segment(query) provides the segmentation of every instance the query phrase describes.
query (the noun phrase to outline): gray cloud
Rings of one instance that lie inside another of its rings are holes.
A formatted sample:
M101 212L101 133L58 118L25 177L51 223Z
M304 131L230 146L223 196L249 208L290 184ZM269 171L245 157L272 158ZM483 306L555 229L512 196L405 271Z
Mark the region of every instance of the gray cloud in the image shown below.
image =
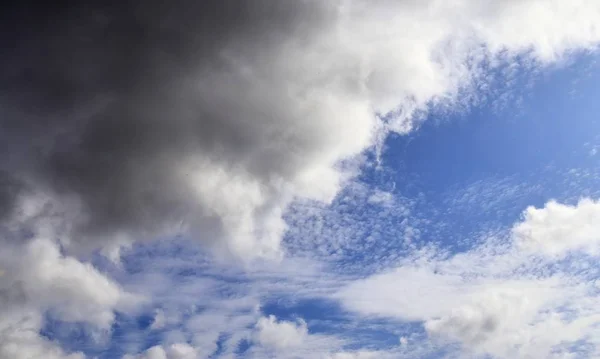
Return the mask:
M203 171L225 171L230 176L243 176L243 183L256 183L267 198L277 191L270 183L290 181L319 151L319 128L297 131L289 128L298 119L297 100L285 93L285 85L256 72L274 70L278 64L272 63L283 43L314 34L328 15L325 6L309 1L286 3L275 1L244 2L230 1L179 1L148 6L129 1L113 6L99 6L88 4L50 11L50 17L40 17L38 8L33 14L23 9L19 18L13 18L8 22L17 27L11 51L3 58L1 101L3 106L2 138L7 145L3 161L6 170L15 171L25 182L61 197L73 196L80 201L81 215L72 234L80 242L121 233L153 235L168 225L192 221L217 238L223 213L215 213L202 195L196 199L188 176L194 172L202 179ZM2 214L6 214L13 205L14 187L2 179ZM209 162L216 164L209 169L204 165ZM254 73L244 74L244 66Z
M63 219L65 231L57 233L69 250L101 248L113 243L185 232L225 251L248 257L276 253L286 226L281 215L295 197L330 201L351 174L339 168L340 161L351 159L384 139L388 131L410 132L415 111L426 109L431 101L454 101L463 88L481 76L476 59L490 59L500 52L504 59L527 50L539 62L552 62L571 50L594 48L600 37L594 26L599 12L595 2L573 5L552 1L543 17L537 16L538 0L499 3L491 7L473 0L455 4L407 1L390 2L336 1L174 1L168 3L127 1L111 4L79 3L61 7L24 2L3 13L1 41L5 44L0 69L0 168L17 184L0 188L0 215L8 216L32 197L48 202L45 211ZM396 113L380 123L375 113Z

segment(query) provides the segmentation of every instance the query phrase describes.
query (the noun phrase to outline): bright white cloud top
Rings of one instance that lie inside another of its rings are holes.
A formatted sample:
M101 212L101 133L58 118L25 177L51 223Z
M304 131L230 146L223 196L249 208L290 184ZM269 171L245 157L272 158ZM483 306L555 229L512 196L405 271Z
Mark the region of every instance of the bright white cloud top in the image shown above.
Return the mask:
M515 225L512 238L495 238L465 253L450 256L434 251L418 252L408 258L396 269L354 282L336 295L349 309L368 315L396 317L402 320L423 321L427 333L434 338L460 342L466 350L481 354L490 354L496 357L545 357L567 355L571 345L579 340L595 340L598 336L596 323L600 317L597 281L589 279L598 272L579 256L573 261L561 261L564 257L547 257L548 249L556 249L556 242L572 243L571 237L575 245L563 245L563 254L578 245L578 230L585 231L597 224L593 217L599 213L589 208L596 203L583 199L577 206L570 207L550 202L542 209L530 208L525 212L525 220ZM521 248L525 232L528 240L538 240L536 251ZM593 240L588 239L587 244L593 247ZM600 232L596 228L596 237Z
M92 4L62 8L15 6L7 17L3 38L13 44L4 58L0 102L0 307L0 359L125 358L364 358L489 355L500 358L537 358L600 355L597 257L600 243L600 205L594 197L567 203L552 201L525 209L522 219L488 235L465 233L467 245L459 251L421 236L438 218L417 218L413 207L423 196L398 195L395 180L371 183L360 176L373 167L397 177L404 170L384 161L390 137L418 132L429 110L442 108L449 112L495 101L494 79L515 80L521 73L566 66L583 54L594 54L600 41L600 2L594 0L420 1L305 0L294 2L261 0L240 2L210 1L194 4L180 0L161 6L132 2L112 7ZM339 332L330 332L330 317L295 318L266 312L263 306L284 297L291 301L318 300L340 306ZM362 330L392 326L394 346L366 345L373 338L352 336ZM80 329L95 340L94 347L72 343L69 332L51 332L53 324ZM152 313L149 327L126 332L123 322ZM490 186L488 210L525 187L501 193ZM180 250L174 238L183 236L202 248ZM406 324L421 328L405 333ZM52 21L35 17L46 12Z

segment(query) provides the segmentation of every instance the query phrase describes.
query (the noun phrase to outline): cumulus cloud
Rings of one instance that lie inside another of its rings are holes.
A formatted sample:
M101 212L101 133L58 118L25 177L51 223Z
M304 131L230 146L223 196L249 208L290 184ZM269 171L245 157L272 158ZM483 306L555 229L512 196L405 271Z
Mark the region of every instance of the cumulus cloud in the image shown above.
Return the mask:
M12 325L8 327L4 323L0 323L0 358L5 359L85 359L84 353L66 353L55 343L36 334L40 328L40 318L34 314L25 316L19 319L18 326Z
M256 335L256 340L262 345L276 349L285 349L290 347L299 346L305 339L308 334L307 324L303 320L299 320L297 323L285 321L277 321L276 316L270 315L272 316L260 318L256 325L257 332Z
M88 263L65 253L55 239L61 235L65 218L56 215L56 208L49 212L39 197L22 197L15 206L15 214L0 227L0 247L0 262L4 275L0 276L0 358L83 358L83 353L65 353L59 345L38 334L45 324L45 317L49 315L56 320L64 322L84 324L88 327L108 331L114 320L116 311L129 312L135 309L141 298L128 293L112 280ZM25 242L22 237L28 238Z
M336 353L331 355L326 359L368 359L380 357L385 356L385 353L370 352L364 351L359 351L357 352L344 352Z
M196 359L199 357L196 349L189 345L184 343L177 343L166 347L166 349L161 346L154 346L148 349L144 353L137 355L125 355L122 359Z
M548 203L542 208L530 207L524 212L524 221L515 226L513 230L519 245L527 250L553 256L564 256L573 251L581 250L593 254L598 254L600 239L600 202L589 199L581 199L576 205L567 205L558 203L554 201Z
M510 287L505 289L493 288L485 292L475 294L479 298L468 301L441 317L425 321L425 328L430 336L453 340L460 342L467 348L485 353L490 352L496 355L500 353L505 357L514 350L514 354L520 356L525 353L513 349L523 340L521 336L529 337L528 326L539 319L540 312L545 309L549 294L556 294L549 291L515 289Z
M241 3L226 1L172 2L167 6L138 6L129 1L113 7L89 5L33 12L25 4L12 11L5 24L18 26L9 32L16 45L3 57L2 90L2 174L1 204L2 214L12 212L15 195L30 188L53 194L51 205L70 203L65 209L72 218L70 233L62 239L69 250L92 249L139 239L184 232L204 241L221 252L246 257L277 255L285 224L281 217L292 198L331 199L339 190L345 178L352 174L339 161L353 158L382 139L388 131L406 132L414 127L414 112L442 99L456 100L460 90L480 76L480 61L527 52L539 63L554 62L570 51L595 48L600 36L596 24L600 16L600 6L594 1L575 2L530 0L518 2L352 1L321 2L308 0L291 3L264 1ZM50 13L51 20L39 21L37 14ZM376 114L393 114L381 122Z
M166 322L165 313L161 310L157 310L153 319L153 321L151 325L151 329L160 329L164 327Z
M65 358L69 359L84 358L83 354L66 354L58 345L43 337L39 333L43 326L45 313L50 313L54 318L66 322L84 323L100 329L109 329L114 319L114 311L129 311L138 299L126 293L115 283L89 265L74 258L62 255L55 243L44 239L36 239L23 248L13 249L7 245L0 255L0 262L4 267L7 275L0 277L0 358L11 358L18 359Z
M398 268L355 281L335 295L347 309L365 315L421 322L432 340L454 343L458 341L466 352L491 355L498 358L521 357L548 357L574 354L597 355L597 342L598 328L593 324L600 316L597 306L600 300L596 283L598 273L586 262L596 259L597 251L588 251L570 260L553 255L594 244L598 232L595 228L596 202L585 198L573 207L551 202L541 209L529 208L524 212L523 220L515 225L508 238L494 238L464 253L449 255L434 249L423 249L404 259ZM591 345L585 350L573 345L577 342Z

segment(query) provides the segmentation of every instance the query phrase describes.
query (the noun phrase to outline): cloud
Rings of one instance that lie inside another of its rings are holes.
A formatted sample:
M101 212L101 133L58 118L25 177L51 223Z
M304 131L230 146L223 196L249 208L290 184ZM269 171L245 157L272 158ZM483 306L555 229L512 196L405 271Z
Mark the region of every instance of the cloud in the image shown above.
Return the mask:
M145 245L147 249L127 254L124 261L133 272L124 285L127 290L147 294L160 309L163 327L152 330L159 335L161 346L166 351L171 344L188 343L199 357L289 358L306 357L326 358L338 355L352 356L363 352L374 357L413 358L440 355L451 358L486 354L495 357L557 357L578 353L585 356L593 356L597 339L598 299L597 272L592 264L595 257L585 253L571 259L553 257L523 249L510 229L528 221L524 215L522 221L506 229L507 237L473 238L474 247L462 253L451 254L432 246L414 250L396 261L396 267L371 275L344 273L345 265L316 263L297 258L288 258L276 265L272 263L255 264L242 271L215 263L197 253L189 242L183 248L172 248L173 240ZM339 311L336 306L314 307L315 312L333 311L333 318L324 315L306 321L280 320L261 309L264 304L276 302L291 312L305 305L303 300L318 300L337 299L347 311ZM251 344L241 355L237 351L243 342ZM379 337L388 335L394 339L389 342ZM370 191L362 197L367 204Z
M0 276L0 358L67 358L72 359L85 357L80 353L69 353L62 350L60 346L40 334L47 316L61 322L82 324L92 330L109 330L115 319L115 312L128 313L134 312L143 299L125 291L121 286L91 265L65 253L54 239L62 235L61 226L65 219L49 214L39 197L22 197L16 207L16 215L1 228L0 244L3 249L0 253L0 260L4 275ZM27 237L27 241L22 240L23 235Z
M48 206L62 206L70 218L70 233L61 239L69 251L96 249L135 240L184 233L201 240L218 251L246 258L280 255L280 240L286 228L282 215L294 197L330 201L354 172L341 164L380 142L389 131L405 132L415 127L415 111L425 109L430 102L465 101L465 88L482 76L481 63L494 64L498 53L504 59L526 52L539 63L553 63L572 51L594 49L600 39L596 24L600 16L599 6L593 1L566 2L533 0L495 3L485 2L346 1L322 2L310 0L285 4L266 0L241 4L225 1L175 2L166 7L135 7L127 3L113 8L88 6L52 11L52 21L36 21L25 8L16 10L8 23L21 25L14 35L17 46L3 57L3 67L12 69L2 75L2 141L7 149L0 160L4 173L11 173L11 180L2 180L2 193L20 193L30 189L52 194ZM1 195L3 214L14 211L12 196ZM21 192L7 191L14 182ZM32 149L23 146L22 138L33 144ZM375 114L392 114L382 121Z
M56 245L49 241L39 240L30 243L26 249L26 253L21 253L11 271L11 275L6 278L4 289L6 297L25 298L36 307L44 308L50 310L62 320L71 321L85 321L103 327L108 327L114 318L113 310L128 299L126 294L122 292L118 285L107 278L89 265L80 262L74 258L61 256Z
M85 359L84 353L66 353L55 343L38 335L37 333L41 327L40 318L34 314L28 314L7 325L7 319L5 316L0 323L0 358L5 359ZM14 317L8 319L9 323Z
M548 357L572 354L596 355L598 328L593 324L600 316L596 306L600 300L596 284L597 272L588 261L595 261L597 251L587 251L568 259L563 256L566 251L595 244L595 219L597 202L585 198L573 207L551 202L541 209L529 208L524 212L523 220L515 225L507 238L491 238L466 252L450 255L434 248L420 250L407 257L394 269L355 281L334 295L350 311L369 316L395 318L402 321L414 321L422 323L431 340L443 343L460 343L464 351L477 354L487 354L498 358L521 357ZM578 347L574 343L588 343L591 347Z
M359 351L361 352L344 352L336 353L328 357L328 359L369 359L374 358L381 357L381 353L373 352Z
M256 337L257 341L262 345L278 349L283 349L300 345L305 339L308 334L308 329L306 324L303 320L299 320L297 323L285 321L280 321L278 322L275 316L271 315L272 316L260 318L256 325L257 332Z
M524 214L524 221L515 226L513 230L519 245L527 250L553 256L564 256L573 251L580 250L597 255L600 242L600 203L590 199L582 199L575 205L565 205L553 201L548 203L542 208L528 207Z
M521 357L527 353L527 348L520 351L514 349L524 341L520 336L531 337L530 326L535 326L536 321L545 321L541 312L547 309L548 295L557 295L550 290L528 290L511 288L492 288L488 291L476 294L477 299L467 300L465 304L453 309L448 315L425 321L425 328L430 336L453 340L460 342L467 348L484 353L491 353L497 356L506 357L512 352ZM543 341L546 339L537 337L537 340ZM531 283L538 287L538 283ZM539 351L536 355L543 355ZM544 325L550 324L546 321Z
M55 243L45 239L36 239L24 247L16 249L7 245L0 255L0 259L6 269L6 274L0 278L0 358L29 359L55 358L66 359L85 358L82 353L65 353L58 345L39 334L44 324L44 315L49 312L54 318L66 322L84 323L94 328L109 329L114 320L114 311L126 312L133 309L137 299L125 292L115 283L89 265L71 257L62 255Z
M189 345L184 343L177 343L169 346L165 349L161 346L155 346L148 349L143 353L138 355L125 355L122 359L195 359L199 357L197 353L196 349Z
M244 357L252 358L281 357L281 350L276 346L280 344L267 345L269 335L275 331L290 334L284 330L292 325L297 335L306 334L299 344L291 337L285 350L293 359L293 353L307 354L327 352L330 348L339 349L339 341L335 338L308 335L307 323L288 321L265 322L271 313L261 311L261 306L277 298L285 298L294 292L294 301L306 298L320 298L322 293L331 291L338 286L329 275L323 275L321 265L305 259L286 258L280 262L255 263L242 269L216 262L199 249L195 243L183 240L166 240L135 246L124 252L123 267L130 271L119 276L124 289L130 292L142 294L151 301L146 307L149 317L159 318L163 325L156 327L149 323L148 332L133 328L131 341L138 344L126 346L123 351L133 354L142 352L145 348L145 338L150 335L164 348L172 344L187 343L193 347L199 357L240 357L237 350L248 343L252 346ZM259 342L261 335L265 337L265 346Z
M151 329L160 329L164 327L165 325L166 320L164 311L160 310L157 310L154 317L151 325Z

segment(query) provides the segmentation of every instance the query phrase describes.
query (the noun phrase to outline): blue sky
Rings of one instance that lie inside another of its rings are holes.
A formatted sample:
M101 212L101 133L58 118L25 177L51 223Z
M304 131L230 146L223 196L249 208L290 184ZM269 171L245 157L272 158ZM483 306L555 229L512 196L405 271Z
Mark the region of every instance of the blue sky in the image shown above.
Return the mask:
M134 9L98 9L87 27L65 14L66 29L51 26L16 47L4 67L14 69L14 82L29 90L0 92L0 141L6 144L6 155L0 154L0 281L0 359L241 359L496 358L588 358L600 356L600 186L600 55L600 5L597 1L525 0L519 2L431 1L366 2L356 0L276 6L256 2L244 9L211 2L171 8L174 22L162 22L164 9L149 8L144 18ZM26 60L32 43L52 43L47 63ZM54 85L70 97L49 96ZM137 41L125 55L122 42Z

